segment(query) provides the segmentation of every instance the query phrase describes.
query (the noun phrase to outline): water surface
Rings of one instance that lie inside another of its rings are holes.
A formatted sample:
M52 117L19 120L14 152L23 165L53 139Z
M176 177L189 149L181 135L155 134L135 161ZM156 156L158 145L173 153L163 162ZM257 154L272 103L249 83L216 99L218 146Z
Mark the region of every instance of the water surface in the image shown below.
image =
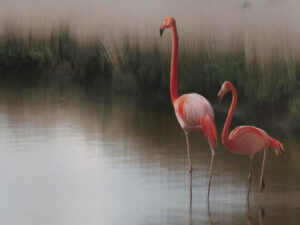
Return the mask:
M157 100L148 100L142 97L117 96L73 85L40 83L29 87L1 86L0 94L0 224L14 224L47 225L60 224L64 225L97 224L105 225L176 224L247 224L250 216L253 224L297 224L300 220L300 181L299 177L300 167L300 142L297 138L274 136L285 143L286 153L277 158L273 151L269 151L265 172L266 189L264 193L259 192L259 178L263 153L257 154L254 161L254 174L252 186L250 204L246 201L248 166L248 157L239 155L233 155L221 146L217 149L209 206L206 200L210 159L210 150L206 141L202 138L202 134L192 134L191 139L191 153L194 171L191 178L187 170L187 162L185 136L178 124L170 106Z

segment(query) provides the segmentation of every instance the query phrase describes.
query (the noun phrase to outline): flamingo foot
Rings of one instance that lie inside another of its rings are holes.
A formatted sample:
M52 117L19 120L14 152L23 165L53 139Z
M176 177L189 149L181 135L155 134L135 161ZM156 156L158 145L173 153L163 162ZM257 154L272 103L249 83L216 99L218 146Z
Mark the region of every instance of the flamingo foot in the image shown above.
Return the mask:
M263 179L261 179L260 182L260 191L262 192L265 188L265 183Z

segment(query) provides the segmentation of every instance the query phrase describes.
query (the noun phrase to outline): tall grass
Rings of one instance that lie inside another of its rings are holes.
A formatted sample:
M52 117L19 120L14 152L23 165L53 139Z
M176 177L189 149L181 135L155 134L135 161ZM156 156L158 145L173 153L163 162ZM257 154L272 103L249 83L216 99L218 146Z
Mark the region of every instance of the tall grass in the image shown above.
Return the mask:
M51 75L57 71L56 68L64 67L66 73L72 73L72 76L76 79L88 81L92 81L95 77L100 76L107 78L111 72L111 68L109 58L105 48L100 40L94 40L93 42L81 43L75 38L71 34L68 27L63 26L58 30L53 30L50 36L41 39L30 35L27 39L14 34L8 35L0 41L0 70L5 75L10 74L6 72L24 72L16 76L24 75L29 73L35 75L39 72L48 71L47 75ZM61 74L63 76L69 74ZM34 79L38 77L30 77Z
M159 38L158 29L166 15L172 15L176 18L179 35L179 91L205 93L212 101L224 80L232 80L239 90L239 100L245 103L247 115L257 117L256 113L261 117L261 112L268 111L283 113L290 113L289 126L295 131L299 127L295 121L300 121L299 117L300 43L300 2L295 0L227 0L193 0L189 1L177 0L150 1L128 0L99 1L91 0L86 1L80 0L74 1L68 0L58 1L13 0L9 1L0 1L0 70L4 75L9 71L55 71L63 65L74 78L92 83L97 79L111 81L112 89L122 92L139 93L151 92L157 95L168 95L171 42L171 35L166 32L163 38Z

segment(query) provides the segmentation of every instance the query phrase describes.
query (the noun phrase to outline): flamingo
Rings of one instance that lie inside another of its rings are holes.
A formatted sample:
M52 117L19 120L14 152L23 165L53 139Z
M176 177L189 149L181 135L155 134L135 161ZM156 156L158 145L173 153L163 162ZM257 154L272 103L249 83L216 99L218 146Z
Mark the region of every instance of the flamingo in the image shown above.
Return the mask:
M232 130L228 137L229 129L236 106L237 102L237 92L235 88L231 82L227 81L223 83L223 84L218 94L218 96L222 99L225 94L231 91L233 96L231 105L229 111L222 133L222 143L230 152L240 154L249 155L249 164L248 187L247 200L249 200L250 185L252 178L252 162L254 154L264 149L264 154L261 173L260 180L260 189L262 192L265 187L264 176L264 170L267 152L267 148L270 147L274 148L276 155L284 151L283 144L274 138L270 137L267 132L261 129L254 126L239 126Z
M213 168L213 164L215 156L214 148L217 142L217 136L216 127L214 121L214 112L212 107L208 101L202 96L198 94L194 93L184 94L178 97L177 75L178 71L178 37L175 19L172 17L166 17L163 23L160 28L160 36L162 36L163 32L166 28L170 28L172 33L172 57L171 61L170 84L170 91L171 99L174 109L176 117L180 125L185 133L189 166L189 172L192 173L192 166L189 145L189 136L190 132L198 132L203 131L204 137L207 137L210 146L211 152L211 161L209 177L208 192L208 198L209 196L211 177Z

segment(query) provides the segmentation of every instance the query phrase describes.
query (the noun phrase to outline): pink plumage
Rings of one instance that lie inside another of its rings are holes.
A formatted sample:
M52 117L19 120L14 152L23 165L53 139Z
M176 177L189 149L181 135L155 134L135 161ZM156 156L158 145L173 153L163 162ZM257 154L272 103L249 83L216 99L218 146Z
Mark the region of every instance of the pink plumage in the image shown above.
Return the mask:
M176 116L179 123L185 132L189 132L193 131L195 132L199 131L203 131L204 137L207 137L212 147L215 147L217 140L216 127L214 121L214 112L212 107L206 98L198 94L193 93L189 94L185 94L181 96L175 101L174 106Z
M202 96L198 94L192 93L190 94L185 94L179 97L175 102L174 107L177 118L180 124L184 130L193 131L191 130L197 129L201 129L199 122L199 118L203 118L207 115L209 115L213 120L214 118L214 112L212 107L208 101Z
M267 146L269 142L269 135L263 130L259 128L252 126L240 126L233 129L228 138L231 142L231 146L228 150L234 153L249 155L252 155L261 150Z

